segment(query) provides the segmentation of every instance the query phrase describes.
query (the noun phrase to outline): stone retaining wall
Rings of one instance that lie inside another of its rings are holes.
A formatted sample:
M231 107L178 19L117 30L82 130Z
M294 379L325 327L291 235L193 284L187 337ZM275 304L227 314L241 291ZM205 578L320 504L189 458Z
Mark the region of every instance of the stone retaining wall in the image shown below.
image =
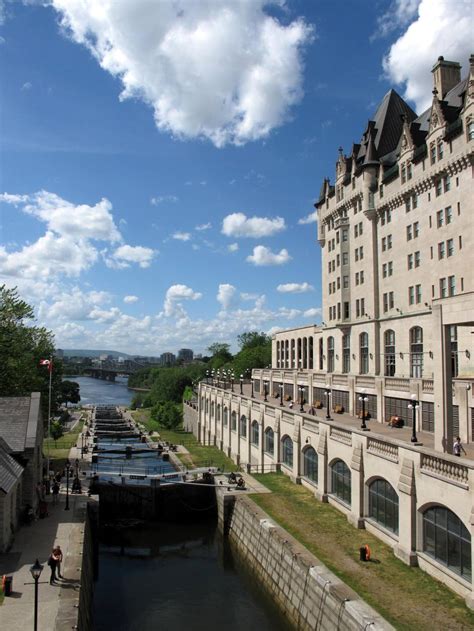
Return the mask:
M248 497L227 495L217 490L220 532L226 533L233 549L241 556L243 561L264 586L289 622L298 630L307 631L317 629L321 631L352 631L370 629L376 631L394 629L391 625L369 606L353 591L323 565L288 533L276 524Z
M185 430L193 433L199 441L199 433L198 429L199 417L197 406L198 405L194 406L190 403L183 401L183 426Z

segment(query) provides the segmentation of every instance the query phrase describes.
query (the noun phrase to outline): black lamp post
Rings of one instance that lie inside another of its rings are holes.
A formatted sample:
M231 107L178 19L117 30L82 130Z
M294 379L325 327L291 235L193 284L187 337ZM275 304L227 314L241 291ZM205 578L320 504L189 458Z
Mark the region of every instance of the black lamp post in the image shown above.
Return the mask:
M67 481L66 488L66 499L65 510L69 510L70 509L69 504L69 478L71 465L68 459L66 462L66 483Z
M326 386L325 392L327 401L327 410L326 419L331 419L330 410L330 403L331 389L328 383Z
M282 383L279 384L280 394L280 406L283 406L284 386L284 384Z
M209 381L209 374L210 376L209 370L206 370L206 382L208 385Z
M417 443L418 441L416 431L416 411L419 407L419 404L416 398L416 394L412 394L410 398L411 398L411 403L407 405L409 409L412 409L412 432L411 443Z
M232 372L231 377L231 389L233 393L234 391L234 382L235 376L234 372Z
M38 625L38 582L40 577L43 570L43 565L40 564L38 559L36 559L35 564L30 567L30 571L35 583L35 589L34 612L34 631L37 631Z
M300 399L300 412L304 412L303 402L304 400L304 389L303 385L298 387Z
M240 394L243 395L243 374L241 374L240 377Z
M264 402L266 402L269 400L267 399L268 389L267 391L268 381L266 380L264 380L264 398Z
M362 404L362 418L361 429L364 431L371 431L367 427L365 421L366 417L365 408L366 401L368 401L368 397L366 394L366 392L364 388L359 396L359 400Z

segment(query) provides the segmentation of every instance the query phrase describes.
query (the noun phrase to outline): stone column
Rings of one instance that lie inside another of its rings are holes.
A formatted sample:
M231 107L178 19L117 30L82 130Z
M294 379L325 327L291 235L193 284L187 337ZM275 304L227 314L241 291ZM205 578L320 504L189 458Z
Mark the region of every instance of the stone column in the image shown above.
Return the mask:
M413 460L407 458L403 458L402 467L398 484L399 498L399 542L394 549L394 554L409 566L417 566L416 543L416 494L414 464Z
M467 384L455 382L454 386L455 390L455 395L458 406L459 416L459 435L463 443L467 443L469 440L469 434L468 425L470 420L469 416L468 395Z
M295 415L295 420L293 436L293 466L292 479L294 483L299 483L300 479L300 469L301 447L301 428L302 418Z
M364 480L363 457L362 443L354 444L351 465L351 511L347 518L352 525L357 528L364 528ZM355 434L352 438L355 439Z
M434 391L434 446L437 451L452 453L453 437L452 396L452 376L449 329L443 323L442 305L433 305L432 311L433 317L432 340L433 351Z
M377 421L383 424L385 420L384 415L384 377L375 377L375 388L377 399Z
M280 429L282 413L281 410L276 410L275 414L274 437L274 460L277 466L280 464L280 439L281 433Z
M327 437L327 430L322 428L320 424L320 435L317 449L318 457L318 487L316 494L317 499L323 502L327 502L327 494L328 462Z

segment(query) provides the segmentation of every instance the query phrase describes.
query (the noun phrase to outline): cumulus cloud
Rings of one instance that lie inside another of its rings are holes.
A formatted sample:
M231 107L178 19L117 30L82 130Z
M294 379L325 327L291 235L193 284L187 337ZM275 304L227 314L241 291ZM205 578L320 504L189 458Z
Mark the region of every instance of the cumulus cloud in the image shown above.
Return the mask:
M127 304L131 304L135 303L140 299L136 296L134 295L128 295L123 298L123 302Z
M218 289L217 300L222 306L225 311L229 309L236 304L238 296L237 289L233 285L229 284L220 284Z
M33 87L31 82L24 82L21 88L22 91L28 91L32 89L32 87Z
M129 268L131 263L136 263L142 268L148 268L151 264L153 259L157 252L151 248L140 246L132 246L124 244L126 245L119 246L113 253L110 258L106 258L106 264L110 267L117 269Z
M156 206L163 203L167 202L172 203L176 203L180 200L177 196L173 195L165 195L163 196L159 196L153 197L150 199L150 203Z
M228 251L231 252L236 252L239 250L239 246L238 243L232 243L227 246Z
M174 233L173 232L172 237L173 239L183 241L185 242L190 240L192 235L188 232L182 232L178 231Z
M246 260L251 263L257 266L262 266L279 265L284 264L290 261L292 257L291 257L286 249L282 249L279 253L274 253L267 247L260 245L254 248L253 254L248 256Z
M196 292L188 286L180 284L173 285L167 290L164 303L164 316L170 316L175 315L181 311L178 308L182 300L197 300L201 298L203 294Z
M303 314L305 318L314 318L320 316L322 312L321 308L312 308L305 310Z
M198 225L194 228L198 231L205 231L211 228L212 226L213 225L209 222L207 223Z
M208 138L219 148L228 143L240 144L265 137L288 118L290 108L301 100L303 71L302 49L312 38L312 28L301 18L284 24L266 12L266 7L272 4L283 5L282 0L254 0L250 2L237 2L230 0L191 2L184 0L153 2L142 0L131 2L102 2L98 11L97 0L50 0L59 15L62 27L74 41L87 47L103 69L120 79L123 85L120 99L139 98L152 107L157 128L180 138Z
M315 211L302 218L299 219L298 222L299 225L305 225L317 222L318 218L318 212L316 209Z
M314 290L313 286L306 282L301 283L291 283L281 284L277 286L277 291L281 293L304 293L309 292Z
M392 0L387 11L382 15L377 17L377 27L376 32L372 35L371 40L385 37L397 29L406 26L416 16L420 0Z
M260 217L254 216L249 218L242 212L229 214L225 217L222 224L222 233L227 236L232 237L243 237L258 238L271 236L286 229L285 220L281 217L277 217L273 219L265 217Z
M392 46L383 61L384 71L392 82L405 85L405 97L415 103L417 111L420 113L430 106L432 98L431 93L433 83L431 70L440 54L448 60L466 62L472 49L472 0L421 0L416 18Z

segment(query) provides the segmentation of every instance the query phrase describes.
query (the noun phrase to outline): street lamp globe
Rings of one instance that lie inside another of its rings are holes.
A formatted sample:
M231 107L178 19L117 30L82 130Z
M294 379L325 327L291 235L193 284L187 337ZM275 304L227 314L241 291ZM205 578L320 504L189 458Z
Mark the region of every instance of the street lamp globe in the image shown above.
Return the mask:
M36 559L35 563L30 568L30 572L34 580L38 580L39 579L44 568L44 566L40 564L38 559Z

